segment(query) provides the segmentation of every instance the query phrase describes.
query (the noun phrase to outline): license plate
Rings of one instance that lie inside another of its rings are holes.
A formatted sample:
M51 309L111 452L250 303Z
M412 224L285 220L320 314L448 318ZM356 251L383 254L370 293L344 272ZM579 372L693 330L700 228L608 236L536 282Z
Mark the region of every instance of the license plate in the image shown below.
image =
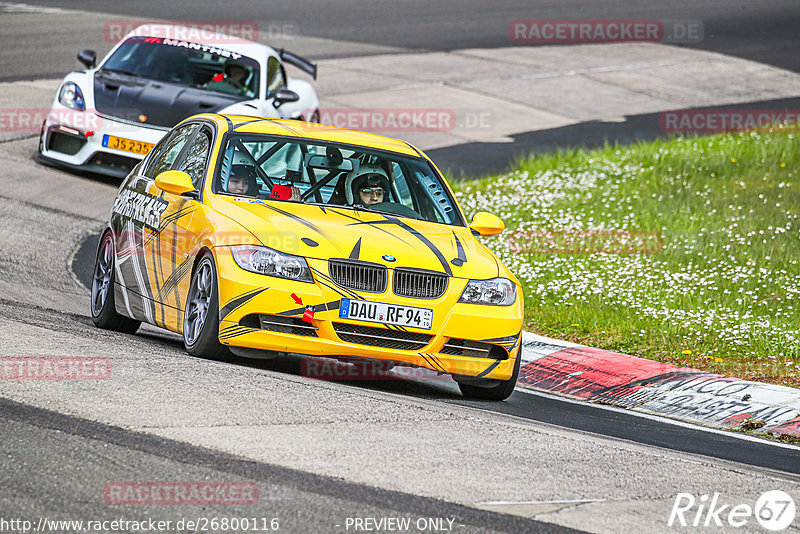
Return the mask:
M432 326L433 309L423 308L343 298L340 302L339 318L404 326L429 330Z
M130 152L142 155L147 155L155 144L143 142L112 136L106 134L103 138L102 146L114 149Z

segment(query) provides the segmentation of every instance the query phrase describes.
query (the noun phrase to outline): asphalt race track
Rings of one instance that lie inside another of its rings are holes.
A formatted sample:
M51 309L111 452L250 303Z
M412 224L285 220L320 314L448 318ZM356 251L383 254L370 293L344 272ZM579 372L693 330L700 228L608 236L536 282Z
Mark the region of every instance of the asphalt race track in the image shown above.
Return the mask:
M479 0L423 2L408 0L393 2L364 2L357 0L342 0L333 5L324 0L309 0L298 4L286 2L266 4L259 0L248 0L223 4L210 0L191 1L191 9L184 9L156 0L143 0L134 3L99 0L30 0L26 4L120 15L135 18L194 20L254 20L263 28L272 23L293 23L302 35L340 41L347 41L394 48L441 51L464 48L491 48L509 46L508 23L518 19L652 19L699 20L703 22L706 38L693 46L770 64L797 72L800 66L796 51L800 42L800 11L793 0L777 0L769 2L714 0L702 2L641 0L582 3L566 3L555 0L516 0L492 3ZM27 75L55 75L63 71L33 72L40 63L27 61L27 57L20 54L7 65L13 72L17 66ZM38 54L29 44L38 42L35 33L15 44L20 49L26 48L29 54ZM346 49L332 48L316 57L336 57L347 53ZM81 37L77 33L70 40Z
M0 481L0 532L13 532L1 520L165 520L232 517L278 518L282 532L355 532L357 519L408 519L415 527L406 531L505 532L675 532L666 525L677 494L720 495L727 504L754 503L760 493L778 488L800 499L800 447L519 391L504 403L465 401L452 381L386 380L366 382L319 381L302 375L300 356L273 360L220 362L189 357L177 336L147 326L133 336L97 330L88 316L88 281L97 236L108 214L118 183L43 166L34 161L36 134L24 133L0 138L0 356L89 356L111 358L114 370L109 380L64 382L0 381ZM800 73L798 57L800 10L795 2L610 2L579 8L556 2L379 2L297 2L270 6L255 0L224 5L209 1L195 2L191 10L164 2L111 3L104 1L31 0L24 8L0 1L0 33L3 37L0 107L11 107L24 91L52 91L49 84L23 86L19 80L55 79L75 67L74 53L88 43L102 50L102 24L112 18L257 20L263 28L270 20L296 24L302 51L319 60L508 46L508 21L523 18L659 18L703 20L707 39L691 46ZM117 481L249 481L259 488L254 504L121 506L110 503L104 488ZM584 122L518 135L517 150L545 149L610 138L635 139L654 122L644 118L623 123ZM434 149L456 160L483 147L478 141ZM476 173L503 168L506 151ZM94 17L45 11L54 8L98 14ZM736 532L762 531L755 520ZM781 95L779 105L797 108L796 101ZM80 532L75 526L43 531Z

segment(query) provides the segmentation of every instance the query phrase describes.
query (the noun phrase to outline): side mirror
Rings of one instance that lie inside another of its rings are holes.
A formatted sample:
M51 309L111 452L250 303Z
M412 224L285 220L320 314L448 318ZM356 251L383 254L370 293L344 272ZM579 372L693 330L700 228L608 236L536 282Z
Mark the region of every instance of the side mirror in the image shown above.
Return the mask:
M472 221L469 226L473 231L482 236L490 236L499 234L503 232L505 226L502 220L493 214L485 212L477 212L474 216Z
M155 179L155 185L163 191L176 195L197 198L197 192L188 174L182 171L172 170L161 172Z
M273 105L276 109L286 102L295 102L299 100L299 95L295 92L285 88L281 88L276 91L273 98Z
M91 50L84 50L78 53L77 58L83 65L90 69L95 67L96 63L97 56L95 51Z

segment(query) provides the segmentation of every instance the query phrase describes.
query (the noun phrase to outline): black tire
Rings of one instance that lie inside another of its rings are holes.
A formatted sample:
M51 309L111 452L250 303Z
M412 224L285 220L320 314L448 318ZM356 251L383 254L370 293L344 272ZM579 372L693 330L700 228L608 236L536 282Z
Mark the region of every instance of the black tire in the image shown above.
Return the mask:
M40 130L40 134L38 146L38 154L39 152L40 156L44 149L44 141L45 131L46 119L42 122L42 126Z
M114 240L111 232L107 231L102 235L98 248L92 282L90 310L94 324L100 328L131 334L137 332L141 322L122 315L116 312L114 290L115 285L114 278Z
M502 381L495 386L486 388L473 385L459 383L459 388L463 396L470 399L500 401L507 399L513 392L517 382L520 366L521 355L518 354L515 363L513 374L508 380Z
M219 323L218 284L215 265L213 257L207 253L200 259L193 273L185 309L183 334L184 344L187 352L192 355L213 359L224 360L230 358L230 352L227 347L221 344L219 340Z

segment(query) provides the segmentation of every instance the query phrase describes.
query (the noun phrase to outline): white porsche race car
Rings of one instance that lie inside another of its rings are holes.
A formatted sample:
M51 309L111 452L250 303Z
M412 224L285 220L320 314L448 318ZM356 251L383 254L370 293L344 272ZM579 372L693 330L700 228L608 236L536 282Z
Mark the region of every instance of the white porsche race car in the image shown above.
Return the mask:
M133 30L120 41L97 66L95 51L85 50L78 54L78 59L88 70L72 72L65 77L53 101L51 111L42 126L39 145L39 155L43 162L120 177L125 176L173 126L191 115L208 112L319 121L319 100L310 82L287 77L283 64L291 64L316 79L316 65L292 53L243 39L213 33L202 43L176 39L163 36L191 35L186 28L164 25L147 25Z

